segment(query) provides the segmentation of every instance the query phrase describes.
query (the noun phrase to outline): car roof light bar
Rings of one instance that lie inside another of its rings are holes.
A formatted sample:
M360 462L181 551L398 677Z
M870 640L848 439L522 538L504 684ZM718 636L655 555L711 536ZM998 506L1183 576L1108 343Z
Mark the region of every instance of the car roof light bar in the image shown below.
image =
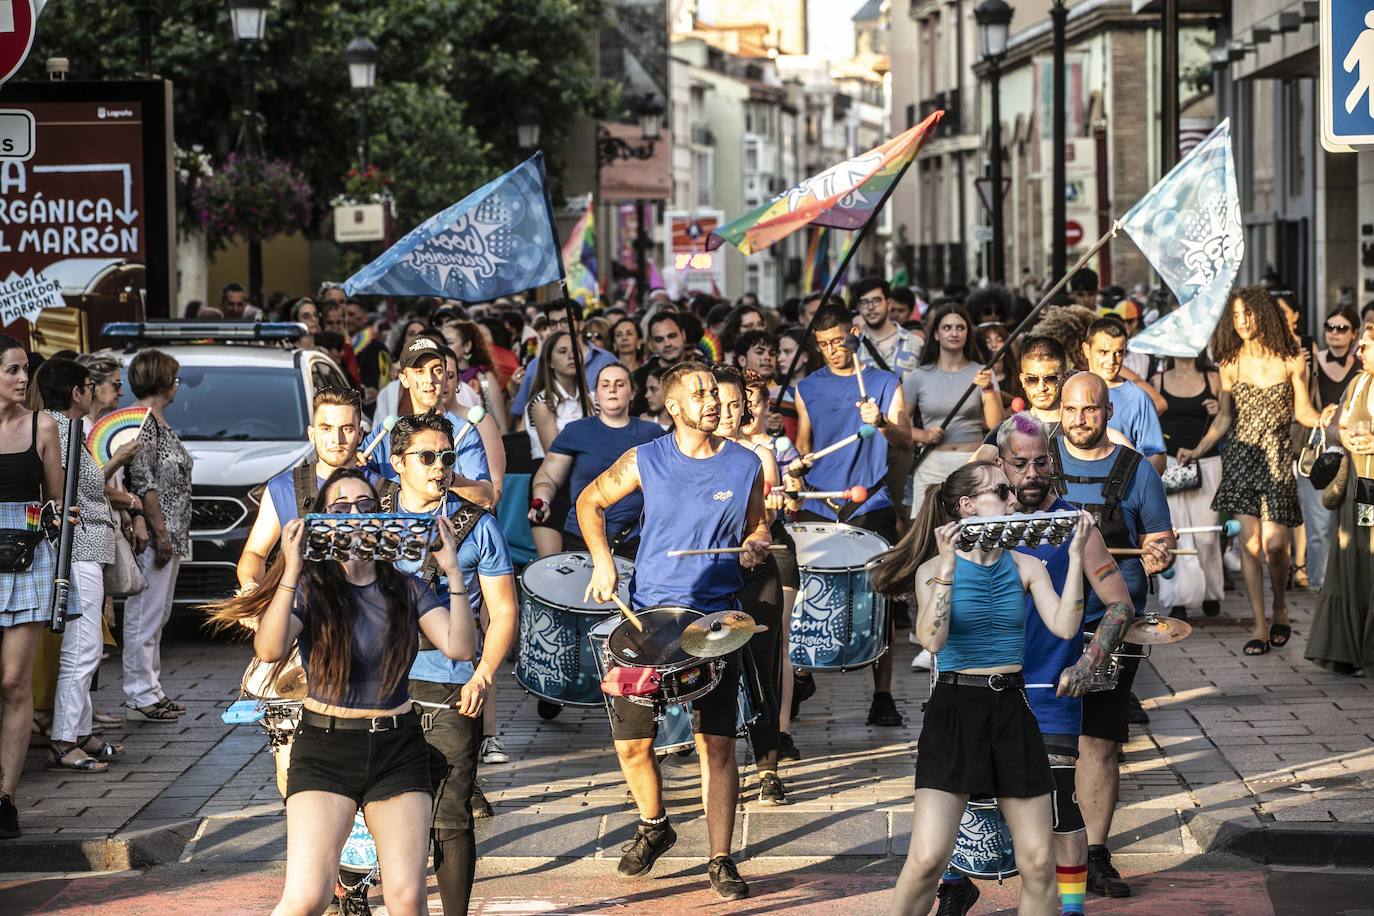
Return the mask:
M146 321L142 322L115 322L104 324L101 332L104 336L132 341L186 341L212 339L216 342L237 341L268 341L295 340L309 334L307 327L301 322L262 322L258 323L226 322L167 321L163 322Z

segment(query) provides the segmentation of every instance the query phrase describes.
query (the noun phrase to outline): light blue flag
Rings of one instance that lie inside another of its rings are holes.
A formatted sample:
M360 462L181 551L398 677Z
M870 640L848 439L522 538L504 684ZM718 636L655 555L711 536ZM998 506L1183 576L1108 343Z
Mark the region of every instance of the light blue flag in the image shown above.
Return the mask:
M530 159L441 212L427 219L344 283L346 294L428 295L474 302L517 293L565 278L541 151Z
M1230 139L1228 118L1220 124L1124 216L1120 223L1177 297L1179 308L1142 331L1128 342L1131 351L1160 356L1195 356L1205 349L1226 305L1244 253L1244 239Z

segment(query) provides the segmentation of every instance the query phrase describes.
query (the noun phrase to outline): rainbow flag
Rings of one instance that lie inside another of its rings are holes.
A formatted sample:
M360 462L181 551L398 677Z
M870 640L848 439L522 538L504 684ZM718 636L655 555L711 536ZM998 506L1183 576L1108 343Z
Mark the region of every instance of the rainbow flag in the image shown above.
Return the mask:
M849 232L842 245L838 263L843 263L845 259L849 254L854 240L854 232ZM850 265L846 264L844 267L844 271L837 279L835 287L836 294L845 289L847 285L847 277Z
M808 252L804 276L804 293L808 294L825 288L829 281L829 228L821 227L814 230Z
M567 277L569 296L587 306L593 305L598 301L597 284L597 265L594 208L589 194L587 208L574 227L562 252L562 256Z
M766 247L808 224L851 230L862 227L904 166L913 159L944 114L943 110L934 112L919 124L875 148L806 179L769 202L713 231L707 240L706 250L711 251L728 241L746 256Z

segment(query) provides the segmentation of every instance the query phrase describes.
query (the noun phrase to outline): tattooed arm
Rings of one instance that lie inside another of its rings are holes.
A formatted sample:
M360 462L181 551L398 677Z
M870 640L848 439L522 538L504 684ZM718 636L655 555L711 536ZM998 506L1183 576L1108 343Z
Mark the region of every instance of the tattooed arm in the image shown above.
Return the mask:
M956 564L956 556L954 540L958 526L958 522L952 522L935 530L939 554L923 563L917 570L915 589L918 605L918 612L915 626L921 645L934 654L942 648L948 636L950 623L952 582Z
M1056 693L1058 697L1081 697L1088 692L1093 673L1117 645L1133 614L1133 608L1129 602L1115 601L1108 605L1092 640L1076 664L1062 671Z
M637 451L633 448L624 453L604 472L582 491L576 503L577 516L582 535L594 562L594 571L584 597L604 603L611 600L617 589L617 576L614 561L605 532L605 510L640 487L641 483L637 465Z

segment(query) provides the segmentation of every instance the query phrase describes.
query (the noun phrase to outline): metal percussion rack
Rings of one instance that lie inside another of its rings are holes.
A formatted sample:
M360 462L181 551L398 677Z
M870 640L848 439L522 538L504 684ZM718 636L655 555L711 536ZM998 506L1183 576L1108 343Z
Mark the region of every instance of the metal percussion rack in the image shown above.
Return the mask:
M421 561L431 542L436 521L433 515L412 513L388 514L310 514L305 517L305 558L312 561L337 560Z
M999 546L1009 548L1021 544L1033 549L1043 544L1058 545L1072 537L1079 513L1073 510L989 517L969 517L960 520L957 536L957 546L959 550L989 549Z

